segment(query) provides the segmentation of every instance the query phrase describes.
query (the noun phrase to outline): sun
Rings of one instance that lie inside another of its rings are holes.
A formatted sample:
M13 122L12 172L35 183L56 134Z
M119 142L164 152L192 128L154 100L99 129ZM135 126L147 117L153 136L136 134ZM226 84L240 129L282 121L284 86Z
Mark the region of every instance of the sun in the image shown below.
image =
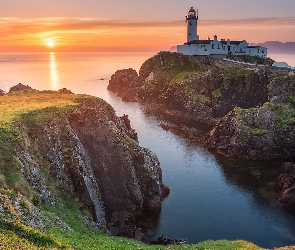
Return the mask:
M48 40L46 44L48 45L46 46L53 47L54 47L55 44L53 40L49 40L49 42Z

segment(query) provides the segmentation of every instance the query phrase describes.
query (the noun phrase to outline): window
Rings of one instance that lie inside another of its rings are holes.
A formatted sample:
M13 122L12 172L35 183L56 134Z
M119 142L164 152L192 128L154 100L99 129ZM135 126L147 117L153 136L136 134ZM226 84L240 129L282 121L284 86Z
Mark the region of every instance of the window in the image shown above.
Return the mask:
M212 44L212 49L214 49L214 44Z
M218 49L220 49L220 44L218 44Z

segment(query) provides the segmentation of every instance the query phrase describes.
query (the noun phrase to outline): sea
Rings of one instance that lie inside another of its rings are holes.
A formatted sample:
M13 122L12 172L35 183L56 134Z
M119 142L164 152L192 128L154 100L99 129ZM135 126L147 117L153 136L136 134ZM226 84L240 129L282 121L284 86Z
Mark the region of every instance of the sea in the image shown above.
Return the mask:
M166 118L158 114L147 114L139 103L124 103L119 97L107 90L108 81L116 70L127 68L133 68L139 71L141 64L155 54L133 53L99 54L61 53L49 52L47 53L0 53L0 89L7 91L14 85L21 83L39 90L55 90L66 88L77 94L88 94L102 98L113 106L119 116L128 115L132 126L137 131L140 145L147 148L156 153L160 161L163 174L163 182L170 187L171 191L169 195L163 202L162 210L159 216L147 219L151 228L147 233L147 239L151 240L160 235L166 235L186 239L191 243L207 240L227 239L229 240L244 239L266 248L290 245L295 245L295 214L285 209L278 203L275 191L276 183L276 177L279 173L279 162L244 161L217 157L198 145L189 143L185 140L161 128L158 124ZM283 55L275 54L269 56L278 61L284 61L295 68L295 55Z

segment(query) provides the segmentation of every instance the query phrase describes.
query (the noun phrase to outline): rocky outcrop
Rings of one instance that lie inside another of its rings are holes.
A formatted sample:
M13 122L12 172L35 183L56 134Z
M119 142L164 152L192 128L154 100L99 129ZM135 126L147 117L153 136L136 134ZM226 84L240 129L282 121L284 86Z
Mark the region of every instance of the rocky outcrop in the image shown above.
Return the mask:
M295 77L289 76L275 78L268 86L270 101L258 108L246 109L236 108L225 116L214 128L210 133L210 138L206 141L205 146L221 155L229 157L239 157L247 159L261 160L280 159L289 160L295 158L295 108L294 102L295 90Z
M267 89L268 77L266 68L247 68L243 65L237 65L229 62L225 62L220 59L216 59L203 56L196 57L183 55L175 53L160 53L143 63L138 76L135 70L129 69L121 70L117 71L110 79L108 89L116 93L126 101L139 101L149 108L156 108L168 113L172 113L176 117L186 117L189 119L210 124L215 124L235 106L246 108L262 105L267 99Z
M137 92L139 85L140 87L140 82L136 70L129 68L130 69L125 69L116 71L115 74L112 75L108 85L107 89L118 94L122 99L124 101L130 102L139 100L137 98L138 92Z
M179 239L172 236L166 236L162 235L157 238L157 239L150 242L151 245L179 245L187 243L187 240L185 239Z
M0 96L6 95L5 94L5 92L4 91L0 89Z
M130 101L139 101L149 110L159 110L177 119L205 123L214 127L209 136L202 134L194 128L182 125L160 124L164 129L168 129L173 132L192 141L197 141L218 154L228 157L238 157L246 159L264 160L275 159L289 159L294 158L295 146L295 109L294 72L289 69L280 69L269 66L272 60L259 58L259 64L266 64L261 66L230 62L216 58L201 56L186 56L175 53L162 52L143 63L138 76L133 69L117 71L112 77L109 84L109 89L115 92L125 100ZM239 57L239 59L258 60L250 56L246 58Z
M17 126L18 131L22 131L21 137L23 138L20 144L17 155L19 164L23 175L35 191L39 193L42 201L53 206L62 201L53 189L52 185L73 197L77 197L82 204L82 208L90 211L98 227L102 228L106 227L114 235L121 235L131 237L137 236L140 229L136 222L148 213L160 213L162 200L169 192L169 188L162 183L162 173L159 161L155 154L148 150L139 146L136 133L131 127L127 116L117 117L112 107L98 98L78 98L78 106L72 106L70 112L54 107L25 114ZM36 122L36 118L45 113L50 118Z
M32 89L30 86L22 84L23 83L20 83L10 88L9 93L16 91L24 90L28 90Z
M280 194L279 199L284 205L290 206L294 208L295 206L295 164L291 162L286 162L282 164L282 173L279 175L278 182L280 190Z
M72 91L65 88L61 88L63 89L59 89L58 92L68 94L73 94Z
M15 193L2 189L0 192L0 224L2 220L9 221L14 221L16 220L21 221L28 226L39 229L44 232L49 227L55 227L70 231L72 230L67 224L54 214L49 212L46 212L36 206L35 206L22 195L19 193Z

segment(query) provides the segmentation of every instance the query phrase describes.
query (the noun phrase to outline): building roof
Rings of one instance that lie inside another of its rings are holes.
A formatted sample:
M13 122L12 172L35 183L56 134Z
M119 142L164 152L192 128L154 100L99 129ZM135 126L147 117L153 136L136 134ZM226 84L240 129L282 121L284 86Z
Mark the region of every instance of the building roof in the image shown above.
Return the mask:
M192 6L189 11L190 12L196 12L194 8Z
M191 41L184 44L210 44L211 40L195 40Z
M244 41L230 41L230 44L233 44L238 45Z

